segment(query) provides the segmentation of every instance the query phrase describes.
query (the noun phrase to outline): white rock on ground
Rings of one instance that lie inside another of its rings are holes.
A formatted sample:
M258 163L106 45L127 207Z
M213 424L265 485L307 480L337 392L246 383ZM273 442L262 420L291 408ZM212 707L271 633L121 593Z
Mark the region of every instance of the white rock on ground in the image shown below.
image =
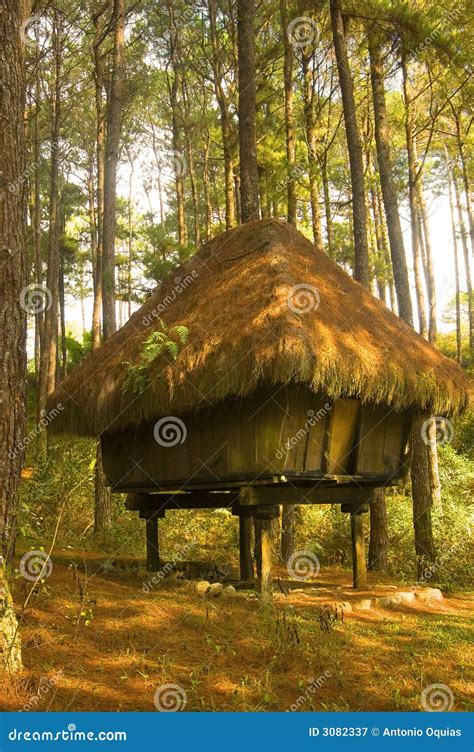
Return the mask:
M440 589L436 588L424 588L417 591L416 596L421 602L439 601L443 600L443 595Z
M356 610L360 610L364 611L366 610L370 610L372 606L372 599L363 599L353 604L353 609Z
M210 583L207 581L203 580L196 582L195 588L198 594L203 596L207 593L210 587Z
M224 589L224 587L222 583L212 583L209 587L208 592L207 590L207 595L211 597L217 597L221 595Z

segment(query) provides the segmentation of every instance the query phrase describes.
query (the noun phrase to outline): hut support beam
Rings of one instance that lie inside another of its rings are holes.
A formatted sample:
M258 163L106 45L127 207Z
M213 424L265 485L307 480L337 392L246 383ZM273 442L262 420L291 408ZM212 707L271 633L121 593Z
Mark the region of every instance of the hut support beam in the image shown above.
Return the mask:
M247 582L253 579L254 574L251 547L251 518L243 515L239 515L239 534L240 556L240 580Z
M255 526L255 555L257 566L258 588L264 603L272 602L272 547L271 543L272 523L272 519L279 517L279 506L264 507L253 507Z
M146 565L148 571L157 572L160 568L159 543L158 522L158 518L155 516L146 517Z
M258 558L260 561L260 571L258 584L260 593L263 601L267 602L272 600L272 566L271 543L271 538L272 518L263 518L259 520L259 537L257 543Z
M359 511L351 511L351 526L352 548L353 580L353 587L356 589L365 589L367 586L367 577L365 551L363 528L363 514Z

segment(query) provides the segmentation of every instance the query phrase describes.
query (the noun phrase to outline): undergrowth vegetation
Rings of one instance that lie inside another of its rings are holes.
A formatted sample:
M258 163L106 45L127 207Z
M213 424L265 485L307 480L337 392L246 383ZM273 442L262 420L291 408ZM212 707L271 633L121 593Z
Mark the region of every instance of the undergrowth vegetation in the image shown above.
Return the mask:
M50 439L48 459L38 462L34 440L29 444L22 488L19 519L20 549L47 547L55 540L56 545L67 548L101 550L115 557L126 556L144 557L144 524L137 514L125 509L125 495L114 494L113 528L99 539L93 534L95 442L91 439L62 435ZM455 423L453 443L439 447L439 464L442 487L442 506L433 510L433 522L438 555L436 563L425 575L426 584L435 582L448 589L468 587L472 574L470 566L470 527L472 523L472 500L474 485L474 459L472 455L474 416L470 413ZM238 564L238 520L228 509L213 510L171 511L160 523L160 540L161 554L165 559L182 560L213 560ZM298 507L296 521L296 548L311 551L319 558L322 567L337 564L351 568L349 517L341 513L339 505L330 506ZM403 582L413 581L415 569L411 495L409 483L386 491L390 539L388 573L399 578ZM275 558L278 550L278 530L275 525ZM365 528L368 535L368 515Z

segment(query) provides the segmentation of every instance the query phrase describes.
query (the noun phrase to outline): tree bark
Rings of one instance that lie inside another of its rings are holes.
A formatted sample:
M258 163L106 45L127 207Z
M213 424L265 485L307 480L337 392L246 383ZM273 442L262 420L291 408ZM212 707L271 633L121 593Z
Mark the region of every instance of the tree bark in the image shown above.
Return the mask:
M457 360L462 366L462 349L461 326L460 284L458 248L457 237L455 213L452 186L449 170L449 161L446 153L446 167L448 183L449 200L451 221L454 260L455 280L455 294L456 328L456 352Z
M240 177L241 213L242 222L245 223L259 218L259 199L258 170L256 148L256 69L255 46L254 17L255 0L238 0L238 45L239 131Z
M466 158L465 145L461 127L461 122L459 114L454 108L451 102L451 107L453 112L456 128L456 132L458 144L458 149L460 158L464 192L465 193L466 207L468 218L471 250L471 253L474 253L474 220L471 201L471 194L467 160Z
M125 0L114 0L113 9L114 46L113 51L111 81L107 96L104 180L103 252L103 322L104 338L110 337L116 330L115 253L116 213L116 192L123 100L124 63L125 49L124 31L125 25Z
M431 237L425 199L424 200L422 177L423 176L419 175L416 182L416 191L419 214L419 234L422 253L424 248L425 266L425 274L428 297L428 337L430 342L435 344L437 336L437 309L436 288L434 268ZM416 153L416 141L415 143L415 155Z
M345 127L349 158L351 178L353 210L353 223L355 262L354 278L368 288L370 283L369 274L365 186L362 148L357 121L357 116L352 77L349 64L345 35L341 4L340 0L330 0L331 25L343 106Z
M411 479L412 483L413 513L417 575L420 579L428 567L435 562L436 554L433 536L431 512L433 504L433 494L436 484L430 464L428 448L422 435L426 435L426 430L422 431L424 423L431 417L428 411L418 411L414 418L411 437L412 453Z
M97 349L101 342L101 314L103 303L103 233L104 211L104 183L105 161L105 130L106 126L104 102L104 85L103 56L100 45L103 33L103 23L101 19L102 14L100 11L92 17L95 29L93 45L95 94L96 140L97 184L96 194L97 200L95 264L93 285L94 289L92 320L92 349ZM89 194L91 220L95 197L92 183L92 190Z
M234 193L234 173L232 139L233 138L232 117L223 82L224 78L216 24L217 9L215 0L208 0L209 24L212 52L212 63L215 94L219 107L224 165L225 195L226 208L225 215L226 229L230 229L235 226L236 218L236 211Z
M0 563L0 668L10 673L21 670L21 648L16 618L8 586L5 564L10 562L14 553L18 497L17 493L24 456L24 438L26 430L26 312L21 302L27 279L26 221L28 207L25 180L24 114L25 94L24 45L21 40L21 26L30 11L26 3L15 0L3 0L0 15L0 36L2 52L0 58L0 153L2 157L2 170L0 174L0 245L2 256L2 266L0 278L0 447L0 532L1 540Z
M49 205L49 226L47 268L47 290L42 304L45 309L44 324L44 344L40 358L39 403L39 413L42 419L46 414L46 404L48 396L54 391L56 374L56 362L58 327L59 269L59 153L61 106L62 31L60 14L53 9L53 29L52 34L53 68L51 99L51 155ZM39 423L38 446L40 455L45 455L47 447L46 429Z
M386 506L384 495L384 491L382 488L375 491L375 499L370 505L370 538L369 543L368 566L368 570L386 571L388 562L388 526Z
M456 173L456 165L453 165L452 176L452 181L458 218L458 224L463 252L465 272L468 303L469 329L469 345L472 352L474 349L474 319L473 296L469 254L467 241L467 237L462 208L458 181Z
M286 504L282 506L281 541L281 557L283 562L287 563L290 557L294 552L295 547L294 542L295 526L297 510L297 505L292 504L286 505Z
M283 73L284 85L285 113L286 149L287 167L287 219L290 224L296 227L297 217L297 206L295 173L294 173L296 162L296 139L294 123L293 86L293 64L294 58L292 45L290 43L287 32L288 22L288 13L287 0L280 0L280 10L281 32L283 41L284 55Z
M405 116L405 129L408 165L409 204L411 225L411 236L414 267L414 273L418 315L419 332L424 337L428 337L428 330L426 318L426 307L423 286L423 277L420 250L420 230L418 214L416 186L417 178L417 170L414 143L413 122L406 57L402 53L402 63Z
M310 68L309 64L310 60L310 55L303 49L302 56L303 90L304 117L305 131L308 155L310 197L312 220L313 242L319 250L323 250L323 244L321 224L320 200L317 171L318 157L316 141L316 127L314 114L313 97L313 73ZM329 243L330 228L330 224L327 220L328 241ZM328 201L329 195L324 197ZM327 202L326 205L325 203L327 213ZM328 183L326 187L328 190Z
M375 135L376 147L382 194L387 224L399 315L408 325L413 326L413 317L408 274L405 251L398 208L398 202L394 180L390 151L390 140L385 99L384 77L380 44L371 30L368 35L369 43L370 69L374 115Z

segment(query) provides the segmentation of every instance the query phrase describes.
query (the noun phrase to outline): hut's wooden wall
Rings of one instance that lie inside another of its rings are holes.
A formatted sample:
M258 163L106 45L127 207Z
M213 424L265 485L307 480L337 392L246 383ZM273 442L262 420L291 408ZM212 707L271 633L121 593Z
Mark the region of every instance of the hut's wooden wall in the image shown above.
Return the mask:
M186 428L186 440L173 446L162 446L154 438L154 422L143 424L139 429L102 435L102 448L105 471L115 489L132 489L202 483L238 485L239 480L260 480L281 475L313 478L348 475L385 480L398 475L401 469L410 425L409 413L397 413L386 407L363 406L358 400L344 399L331 400L323 395L316 395L307 388L292 386L282 387L262 387L249 397L241 399L228 399L210 409L179 416Z

